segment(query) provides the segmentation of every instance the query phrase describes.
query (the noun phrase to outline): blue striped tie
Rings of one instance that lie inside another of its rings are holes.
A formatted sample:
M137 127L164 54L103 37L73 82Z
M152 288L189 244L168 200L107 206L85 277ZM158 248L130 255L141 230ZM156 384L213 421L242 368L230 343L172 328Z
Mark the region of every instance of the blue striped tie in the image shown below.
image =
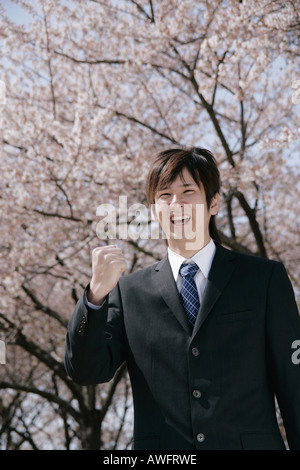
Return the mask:
M189 321L194 326L197 315L200 305L198 293L194 277L199 268L197 264L193 263L183 263L181 266L179 271L181 276L183 277L183 283L181 293L185 310Z

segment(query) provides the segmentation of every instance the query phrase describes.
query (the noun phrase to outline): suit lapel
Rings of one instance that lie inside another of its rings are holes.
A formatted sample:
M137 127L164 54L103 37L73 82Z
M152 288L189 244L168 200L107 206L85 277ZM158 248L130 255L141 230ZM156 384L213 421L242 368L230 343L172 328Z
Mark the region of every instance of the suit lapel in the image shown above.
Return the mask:
M236 265L235 261L236 257L234 252L228 250L217 244L216 247L216 252L213 261L200 307L193 331L192 338L196 335L217 301L230 278Z
M167 255L156 265L153 275L154 283L156 289L161 295L181 325L187 333L193 337L196 335L221 294L224 288L231 276L235 267L234 261L236 257L234 252L228 250L217 244L215 254L205 290L193 331L187 318L171 269Z
M188 320L178 291L177 286L172 273L169 261L166 255L156 266L154 274L154 282L156 289L161 295L166 303L169 307L181 325L188 334L191 336L192 328Z

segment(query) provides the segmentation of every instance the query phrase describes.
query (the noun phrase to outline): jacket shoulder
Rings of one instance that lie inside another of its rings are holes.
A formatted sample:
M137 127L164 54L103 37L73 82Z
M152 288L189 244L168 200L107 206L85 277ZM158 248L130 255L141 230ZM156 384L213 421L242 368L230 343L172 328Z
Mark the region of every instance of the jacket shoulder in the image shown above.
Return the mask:
M283 266L282 262L275 260L261 257L257 255L247 254L231 250L220 245L217 245L217 252L219 255L229 259L231 258L235 260L242 265L255 267L263 269L273 269L276 267Z
M138 269L135 271L131 273L126 274L121 277L119 281L121 284L125 283L129 283L131 284L136 282L139 281L148 279L152 274L156 267L160 262L159 260L151 265L144 268Z

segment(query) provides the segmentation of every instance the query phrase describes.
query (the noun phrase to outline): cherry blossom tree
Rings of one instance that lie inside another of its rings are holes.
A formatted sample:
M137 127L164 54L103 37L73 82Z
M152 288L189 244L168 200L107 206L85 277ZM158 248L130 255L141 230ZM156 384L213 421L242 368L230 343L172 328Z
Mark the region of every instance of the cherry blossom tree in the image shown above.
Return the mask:
M0 339L6 342L6 364L0 365L1 410L0 435L2 448L129 448L131 432L131 394L125 367L121 368L111 383L93 387L79 387L67 377L63 365L65 332L69 317L91 274L91 251L95 246L112 242L97 236L97 207L103 203L118 207L120 196L127 196L128 206L135 203L146 204L145 181L151 157L156 151L169 146L195 145L210 149L216 156L222 176L222 206L217 220L224 245L234 250L283 261L299 296L299 222L300 216L299 153L299 5L297 1L211 0L37 0L33 1L15 0L27 16L24 22L11 17L1 5L0 37L2 54L0 66L1 209L1 280ZM128 237L119 241L128 259L127 273L153 263L165 254L165 242L157 239L136 239Z

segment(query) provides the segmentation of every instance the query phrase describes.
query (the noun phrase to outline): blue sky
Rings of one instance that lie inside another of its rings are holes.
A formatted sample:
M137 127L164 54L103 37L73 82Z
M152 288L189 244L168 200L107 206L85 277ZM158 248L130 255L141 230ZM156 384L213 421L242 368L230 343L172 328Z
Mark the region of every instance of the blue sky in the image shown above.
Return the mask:
M0 5L4 7L8 16L16 22L22 24L28 22L30 18L22 8L18 5L14 3L9 0L0 0ZM31 0L29 0L28 4L29 3L35 3Z

